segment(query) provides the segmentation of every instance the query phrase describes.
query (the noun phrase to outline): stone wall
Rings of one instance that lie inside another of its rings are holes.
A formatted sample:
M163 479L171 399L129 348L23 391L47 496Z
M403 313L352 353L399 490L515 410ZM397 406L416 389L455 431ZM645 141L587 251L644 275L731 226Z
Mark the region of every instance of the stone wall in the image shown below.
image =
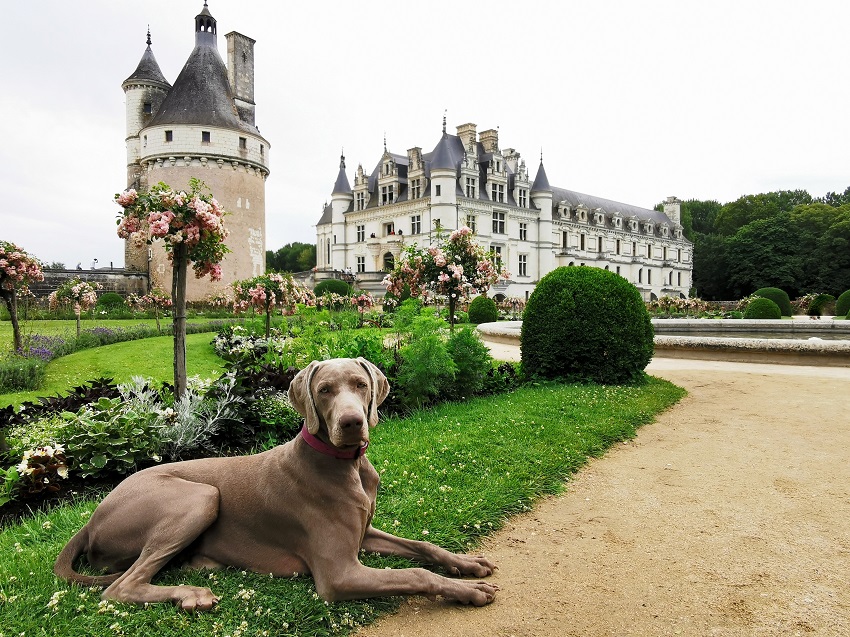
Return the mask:
M33 284L29 287L36 297L42 298L46 297L64 283L76 277L88 282L101 284L102 288L99 293L115 292L125 297L130 293L145 294L148 290L147 276L142 273L126 271L122 269L74 270L65 270L45 269L44 274L45 278L43 282Z

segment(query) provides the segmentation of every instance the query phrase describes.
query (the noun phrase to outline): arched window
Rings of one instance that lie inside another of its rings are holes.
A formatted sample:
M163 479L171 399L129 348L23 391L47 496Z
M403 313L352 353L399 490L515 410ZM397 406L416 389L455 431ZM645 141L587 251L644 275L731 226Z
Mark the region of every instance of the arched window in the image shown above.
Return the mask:
M384 271L389 272L393 270L394 266L394 255L390 252L386 252L383 258Z

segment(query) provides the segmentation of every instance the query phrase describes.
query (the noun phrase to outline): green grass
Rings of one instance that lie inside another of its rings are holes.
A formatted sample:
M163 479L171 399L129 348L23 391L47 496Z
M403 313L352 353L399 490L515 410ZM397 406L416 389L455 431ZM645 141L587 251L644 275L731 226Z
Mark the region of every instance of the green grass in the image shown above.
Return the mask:
M653 378L641 387L550 385L529 386L509 394L446 405L402 419L389 419L375 428L368 456L382 475L375 526L402 536L429 540L453 550L468 551L485 535L501 527L508 516L529 509L536 498L563 490L565 481L591 457L600 455L613 443L633 437L638 427L652 421L656 414L680 400L685 391L665 381ZM111 635L318 635L347 634L353 625L368 623L378 614L394 607L398 600L370 600L326 605L317 598L311 578L277 579L230 569L214 573L169 570L156 581L163 584L186 583L211 586L222 600L211 613L190 615L164 604L145 608L100 602L98 591L64 584L52 575L52 563L62 546L83 525L96 502L84 501L33 517L0 533L0 636L20 635L104 636ZM370 566L403 565L400 561L365 556Z
M33 400L40 396L56 395L94 378L111 377L117 382L129 381L133 376L149 377L156 380L173 382L173 336L163 336L119 343L79 351L52 361L47 365L47 376L40 390L0 394L0 408L11 404L17 406L23 402ZM222 371L222 361L215 353L211 343L214 333L187 334L187 374L207 377L220 375Z

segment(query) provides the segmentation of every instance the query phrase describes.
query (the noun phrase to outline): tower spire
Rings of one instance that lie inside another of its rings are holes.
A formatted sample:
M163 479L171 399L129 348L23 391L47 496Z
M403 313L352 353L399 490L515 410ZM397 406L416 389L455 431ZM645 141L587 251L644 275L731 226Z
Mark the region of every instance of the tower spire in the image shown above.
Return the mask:
M443 135L446 135L446 119L447 109L444 109L444 112L442 124L442 131Z
M150 25L148 23L147 33L146 45L151 46L152 43L151 38Z

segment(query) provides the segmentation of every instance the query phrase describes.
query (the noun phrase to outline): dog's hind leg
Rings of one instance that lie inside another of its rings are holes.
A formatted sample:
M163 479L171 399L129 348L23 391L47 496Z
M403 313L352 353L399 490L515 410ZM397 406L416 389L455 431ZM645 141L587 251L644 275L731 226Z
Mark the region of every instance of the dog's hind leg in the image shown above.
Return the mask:
M144 538L144 545L136 561L113 583L102 594L102 598L138 604L170 601L187 610L208 610L217 603L218 599L210 589L191 586L159 586L151 584L151 580L168 562L189 545L215 521L218 515L219 499L218 488L209 485L178 479L169 482L167 488L152 489L143 497L148 502L138 502L134 511ZM154 510L157 516L148 516Z

